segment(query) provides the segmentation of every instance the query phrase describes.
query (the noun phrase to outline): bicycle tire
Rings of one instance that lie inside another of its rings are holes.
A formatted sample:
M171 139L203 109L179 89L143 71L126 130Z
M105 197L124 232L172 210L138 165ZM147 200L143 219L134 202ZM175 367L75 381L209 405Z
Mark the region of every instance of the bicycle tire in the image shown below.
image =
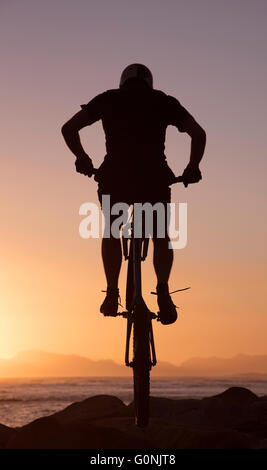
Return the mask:
M150 382L151 356L150 358L150 340L149 317L146 308L142 305L136 306L134 314L133 331L133 371L134 393L135 424L140 427L144 427L148 425L149 420Z
M131 239L130 244L129 255L127 271L127 275L126 296L126 307L127 311L130 311L132 306L133 299L134 293L134 284L133 263L133 254L132 241Z

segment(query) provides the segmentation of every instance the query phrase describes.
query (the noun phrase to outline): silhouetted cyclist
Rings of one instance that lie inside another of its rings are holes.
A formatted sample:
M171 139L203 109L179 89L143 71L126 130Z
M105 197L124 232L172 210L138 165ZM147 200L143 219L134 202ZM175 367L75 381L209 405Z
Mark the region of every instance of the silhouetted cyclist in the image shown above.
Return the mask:
M180 132L186 132L192 138L190 160L182 175L186 184L197 183L201 178L199 167L205 148L206 138L205 132L188 111L173 97L153 88L153 78L149 69L141 64L131 64L122 73L119 88L110 90L98 95L89 102L62 127L62 133L67 145L76 157L76 171L90 177L93 171L92 161L82 147L79 136L79 130L101 119L106 139L107 154L95 178L98 182L98 195L101 204L103 194L109 194L111 198L111 205L117 202L125 202L129 204L136 202L165 203L165 208L170 199L170 185L175 175L168 166L164 154L166 129L168 125L176 126ZM160 319L163 324L173 323L177 318L177 312L169 293L168 282L173 260L173 251L168 246L169 239L166 226L164 239L153 236L154 248L153 262L157 278L157 295ZM102 239L102 255L107 282L107 290L106 297L99 310L106 315L116 315L119 295L118 281L122 258L121 243L119 239L112 237Z

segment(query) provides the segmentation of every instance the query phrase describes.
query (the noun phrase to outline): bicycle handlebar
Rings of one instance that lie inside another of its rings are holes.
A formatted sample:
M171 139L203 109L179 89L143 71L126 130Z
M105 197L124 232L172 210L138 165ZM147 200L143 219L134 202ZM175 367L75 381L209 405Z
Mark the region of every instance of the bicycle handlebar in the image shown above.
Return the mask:
M171 185L174 184L182 182L183 184L184 180L183 182L183 177L181 176L177 176L179 177L176 177L172 183L171 184Z
M183 178L182 176L178 176L177 178L176 176L172 183L170 183L170 185L178 183L184 183ZM97 173L98 169L96 168L94 168L93 171L93 175L95 175Z

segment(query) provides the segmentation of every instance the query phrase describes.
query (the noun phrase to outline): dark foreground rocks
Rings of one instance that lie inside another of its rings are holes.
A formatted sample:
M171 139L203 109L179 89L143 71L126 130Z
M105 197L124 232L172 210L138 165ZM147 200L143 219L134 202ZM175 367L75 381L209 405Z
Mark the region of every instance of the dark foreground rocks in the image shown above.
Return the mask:
M133 403L127 406L119 399L113 396L103 395L94 396L78 403L74 403L63 410L50 416L38 419L20 428L12 429L0 424L0 447L11 449L164 449L236 449L267 448L267 397L260 398L245 388L234 387L227 390L223 393L212 397L198 400L194 399L178 400L163 398L151 397L150 403L151 413L150 424L145 428L139 428L135 426L133 416Z

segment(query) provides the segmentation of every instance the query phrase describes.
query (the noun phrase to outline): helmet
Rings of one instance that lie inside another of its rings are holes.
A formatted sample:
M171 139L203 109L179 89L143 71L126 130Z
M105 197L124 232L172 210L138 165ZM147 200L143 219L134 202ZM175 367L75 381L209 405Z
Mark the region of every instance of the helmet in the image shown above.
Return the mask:
M130 65L129 65L123 70L120 81L120 88L124 85L127 80L132 79L139 79L143 81L151 88L153 88L153 78L152 74L148 68L144 65L140 64L132 64Z

